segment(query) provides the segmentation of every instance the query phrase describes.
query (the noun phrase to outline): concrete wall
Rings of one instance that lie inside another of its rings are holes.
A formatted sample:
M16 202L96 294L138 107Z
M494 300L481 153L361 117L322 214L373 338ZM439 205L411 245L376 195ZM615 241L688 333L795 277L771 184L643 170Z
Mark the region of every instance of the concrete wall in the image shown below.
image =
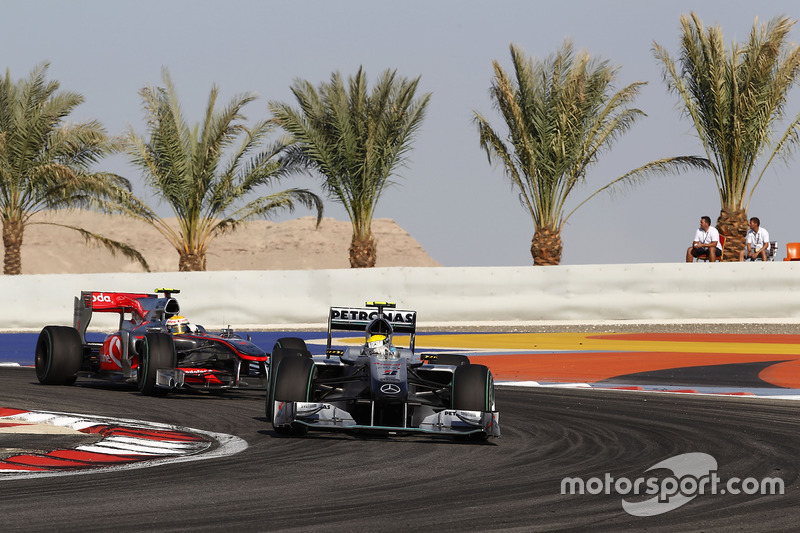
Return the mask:
M325 328L329 306L362 306L366 300L393 300L401 308L418 310L418 325L477 324L502 325L631 322L800 322L800 262L749 263L675 263L542 267L396 268L272 271L236 271L189 273L131 273L0 276L0 329L7 331L38 331L46 324L71 325L73 300L82 290L152 292L157 286L181 289L178 299L183 313L194 322L213 329L230 324L237 329L309 327ZM93 320L92 326L101 329L113 326Z

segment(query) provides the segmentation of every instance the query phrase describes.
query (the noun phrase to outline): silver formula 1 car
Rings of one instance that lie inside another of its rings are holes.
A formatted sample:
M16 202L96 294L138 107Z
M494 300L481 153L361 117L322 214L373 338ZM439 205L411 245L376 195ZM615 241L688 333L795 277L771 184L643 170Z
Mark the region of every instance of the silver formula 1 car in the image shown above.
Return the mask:
M256 345L227 328L217 334L208 333L202 326L192 324L180 314L180 305L173 295L181 292L175 289L156 289L155 294L142 293L83 291L74 301L73 327L51 325L44 327L38 338L35 355L36 374L40 382L47 385L72 385L79 376L125 383L135 383L144 395L161 395L174 388L188 388L219 392L227 389L248 387L263 389L266 385L266 364L269 356ZM85 333L94 313L110 313L119 315L118 330L99 342L88 341Z
M415 354L416 311L395 310L395 304L386 302L366 302L367 308L333 307L329 311L327 348L325 356L312 356L304 342L297 338L280 338L271 355L265 414L278 434L304 434L308 429L377 432L388 434L420 433L443 436L462 436L477 440L500 436L499 415L496 409L493 376L486 366L469 363L468 357L460 354ZM365 343L342 350L331 348L333 330L361 331L365 336ZM393 345L394 334L409 334L408 348Z

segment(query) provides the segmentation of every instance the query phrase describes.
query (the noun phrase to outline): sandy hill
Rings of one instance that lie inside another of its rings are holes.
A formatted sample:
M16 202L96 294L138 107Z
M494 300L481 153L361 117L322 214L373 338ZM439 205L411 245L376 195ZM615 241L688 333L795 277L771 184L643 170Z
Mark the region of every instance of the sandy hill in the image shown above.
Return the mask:
M233 233L219 237L212 242L207 259L208 270L269 270L349 268L348 250L352 234L351 222L324 218L319 228L315 228L315 218L310 216L283 222L253 221ZM119 255L115 256L103 247L87 242L75 231L48 225L34 224L26 227L22 249L22 274L121 272L142 272L141 266ZM105 215L86 211L61 211L36 215L32 221L49 221L82 227L110 238L130 244L144 255L153 272L177 271L178 254L156 230L146 224L125 217ZM391 219L374 219L373 232L377 241L377 267L402 266L439 266L412 237Z

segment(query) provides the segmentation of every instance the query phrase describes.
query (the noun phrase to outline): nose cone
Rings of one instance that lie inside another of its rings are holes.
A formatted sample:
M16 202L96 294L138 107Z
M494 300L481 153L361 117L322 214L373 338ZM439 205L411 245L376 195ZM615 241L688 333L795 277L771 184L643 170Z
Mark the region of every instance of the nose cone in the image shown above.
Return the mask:
M389 360L370 356L371 387L374 400L395 401L404 401L408 398L407 372L405 361L401 359L395 359Z

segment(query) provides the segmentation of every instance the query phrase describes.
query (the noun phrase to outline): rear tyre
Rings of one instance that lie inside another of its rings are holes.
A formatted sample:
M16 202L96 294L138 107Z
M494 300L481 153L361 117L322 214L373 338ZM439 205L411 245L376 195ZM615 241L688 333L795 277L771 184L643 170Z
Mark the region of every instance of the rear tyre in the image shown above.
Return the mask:
M304 402L309 400L309 396L314 367L314 361L308 357L296 357L290 356L282 358L276 370L274 386L272 397L273 402ZM274 431L280 434L302 435L308 431L308 427L301 424L294 424L289 427L275 425L272 417Z
M173 340L169 335L162 333L147 333L142 341L137 370L137 383L139 391L144 395L163 396L167 394L168 389L156 387L157 369L174 369L176 365L176 354Z
M73 385L77 378L77 372L81 369L83 353L83 345L80 334L75 328L62 326L46 326L39 335L35 351L35 366L37 377L40 383L47 385Z

